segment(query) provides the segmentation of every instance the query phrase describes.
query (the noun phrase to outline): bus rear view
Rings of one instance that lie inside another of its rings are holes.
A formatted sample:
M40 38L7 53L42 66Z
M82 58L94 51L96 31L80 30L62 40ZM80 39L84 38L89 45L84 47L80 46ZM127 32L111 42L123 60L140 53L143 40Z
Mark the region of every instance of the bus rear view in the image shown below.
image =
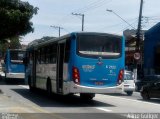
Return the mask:
M23 63L23 59L25 54L25 51L21 49L8 49L6 53L5 60L5 77L6 81L8 79L24 79L24 75L25 67Z
M72 50L75 57L71 60L75 62L73 62L72 73L73 85L71 90L74 92L78 92L82 95L90 95L93 93L114 93L121 92L124 68L124 40L122 37L114 35L108 34L97 34L99 33L91 34L87 34L83 33L81 34L77 34L76 37L76 50Z

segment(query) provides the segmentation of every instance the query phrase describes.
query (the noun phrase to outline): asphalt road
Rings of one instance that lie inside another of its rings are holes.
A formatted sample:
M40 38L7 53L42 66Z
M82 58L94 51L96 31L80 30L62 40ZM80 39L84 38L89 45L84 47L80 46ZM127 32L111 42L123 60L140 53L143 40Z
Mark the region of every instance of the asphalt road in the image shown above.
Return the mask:
M51 97L47 97L46 92L41 90L39 90L35 92L30 92L27 85L25 85L21 82L12 83L6 84L1 78L0 85L0 89L4 92L0 94L0 109L1 115L0 117L6 116L11 113L16 114L14 115L9 115L17 118L20 117L24 117L21 119L52 119L50 118L57 119L113 119L127 119L131 117L127 117L134 114L141 114L139 113L145 114L152 113L156 114L160 112L160 99L152 99L149 101L143 101L139 93L135 92L134 92L132 96L128 96L124 93L120 94L114 94L110 95L106 94L97 94L95 98L91 101L85 101L80 99L78 95L70 96L66 96L54 95Z

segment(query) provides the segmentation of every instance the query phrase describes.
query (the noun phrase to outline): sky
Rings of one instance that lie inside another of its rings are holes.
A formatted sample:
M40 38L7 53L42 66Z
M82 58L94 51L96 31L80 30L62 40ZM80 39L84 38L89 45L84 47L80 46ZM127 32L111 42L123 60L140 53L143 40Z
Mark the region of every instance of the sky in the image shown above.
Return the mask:
M28 2L35 7L39 7L38 14L33 16L31 20L33 23L34 32L26 35L22 37L22 44L27 44L32 41L36 39L39 39L45 36L56 37L60 36L59 35L59 30L56 28L50 26L62 27L61 28L60 32L61 36L69 33L82 30L82 16L78 15L72 15L72 13L83 14L84 14L84 31L91 32L100 32L117 34L122 35L124 30L129 29L137 28L138 24L138 20L140 5L140 1L142 0L20 0L22 1L26 1ZM142 18L142 29L145 30L149 29L160 21L160 10L159 8L160 4L160 0L144 0ZM108 10L106 9L114 11L112 12L105 11Z

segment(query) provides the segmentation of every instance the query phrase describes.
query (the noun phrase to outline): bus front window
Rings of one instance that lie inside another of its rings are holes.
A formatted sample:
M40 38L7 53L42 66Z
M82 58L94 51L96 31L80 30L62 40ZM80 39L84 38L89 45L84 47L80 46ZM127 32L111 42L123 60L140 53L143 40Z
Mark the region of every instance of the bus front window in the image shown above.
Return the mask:
M25 54L25 52L21 51L11 51L10 54L11 58L10 58L12 63L23 63L23 59Z
M79 55L86 57L98 57L100 56L106 58L116 58L120 57L121 53L121 48L122 42L121 44L122 40L121 41L120 37L111 36L107 36L101 35L103 36L91 35L80 35L78 38L78 50L77 50Z

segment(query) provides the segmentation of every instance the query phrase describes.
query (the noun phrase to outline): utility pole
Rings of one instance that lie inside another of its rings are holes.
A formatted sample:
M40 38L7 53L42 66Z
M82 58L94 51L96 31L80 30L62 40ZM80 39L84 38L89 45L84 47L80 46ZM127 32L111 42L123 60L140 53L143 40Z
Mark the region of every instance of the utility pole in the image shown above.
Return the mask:
M136 51L140 51L140 47L141 33L141 25L142 15L143 1L144 0L141 0L140 6L139 17L138 25L137 30L136 37L137 35L136 47Z
M72 13L72 15L81 16L82 18L82 31L84 31L84 14L78 13Z
M135 69L136 75L136 79L138 80L142 78L142 77L139 76L142 75L143 77L143 72L142 68L143 70L142 63L142 48L140 46L142 33L141 35L141 27L142 13L143 4L143 0L141 0L140 5L139 18L137 30L136 35L136 44L135 53L135 57L137 55L139 57L136 61L135 63L136 71ZM140 59L141 67L138 67L138 62Z
M49 26L52 27L56 29L58 29L59 33L59 38L60 36L60 30L63 29L62 27L58 26Z

